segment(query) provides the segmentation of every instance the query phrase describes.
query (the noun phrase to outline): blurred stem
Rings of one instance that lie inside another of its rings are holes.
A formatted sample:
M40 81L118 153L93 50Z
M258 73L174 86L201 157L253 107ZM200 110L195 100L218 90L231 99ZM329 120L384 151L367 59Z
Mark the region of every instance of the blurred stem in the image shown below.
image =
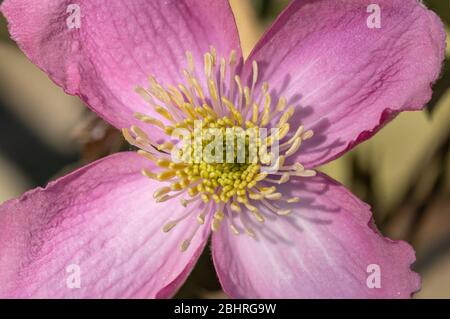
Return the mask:
M438 103L443 96L445 93L446 95L447 90L450 86L450 61L447 57L444 62L444 64L441 78L434 84L433 89L433 96L431 100L427 105L426 109L429 115L432 115Z
M381 228L385 227L391 223L397 212L401 211L405 206L412 210L413 217L408 229L406 238L412 242L416 241L416 236L426 213L436 200L442 195L442 191L444 188L446 172L447 168L448 152L450 148L450 128L447 136L431 155L427 154L425 156L419 163L420 163L419 167L414 171L416 173L411 180L410 185L405 194L398 204L388 211L381 223ZM429 168L436 165L439 168L437 176L431 188L423 198L419 201L416 200L415 195L423 180L425 180L429 172Z
M439 172L435 182L432 188L427 197L423 199L413 212L413 217L410 226L406 235L406 239L412 243L416 243L418 232L423 221L427 211L429 211L431 206L441 196L442 192L441 191L445 185L446 167L448 153L447 152L439 159ZM450 135L445 144L447 151L450 145Z
M377 206L378 201L376 197L374 181L374 174L373 174L376 170L373 163L371 154L366 154L368 161L367 166L362 165L360 156L357 155L357 153L353 153L353 154L350 158L350 162L352 175L351 180L351 189L361 198L372 207L374 211L377 211ZM374 214L375 222L378 222L378 214Z

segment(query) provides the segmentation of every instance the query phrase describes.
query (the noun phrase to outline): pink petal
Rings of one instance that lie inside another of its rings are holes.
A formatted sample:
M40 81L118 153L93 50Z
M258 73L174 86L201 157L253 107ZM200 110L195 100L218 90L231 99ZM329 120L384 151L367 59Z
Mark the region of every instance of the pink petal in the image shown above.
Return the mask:
M173 295L189 273L205 245L209 232L208 227L200 228L186 252L180 252L180 244L196 227L195 218L179 224L169 233L163 233L162 228L165 223L183 214L184 207L174 201L156 204L151 193L160 185L143 177L138 171L149 164L144 160L134 153L121 153L96 162L62 178L50 184L44 189L39 188L27 193L20 199L7 202L0 206L0 297L17 298L161 298ZM76 288L76 279L70 275L76 275L76 266L80 269L81 288Z
M185 1L165 0L135 0L131 1L115 0L82 0L78 1L58 0L26 0L22 1L6 0L0 8L8 20L11 34L28 57L69 94L77 95L103 118L118 128L128 127L136 122L133 116L134 112L152 113L152 110L134 90L136 86L147 86L147 79L150 74L154 75L158 81L166 85L178 85L183 79L182 71L187 67L185 51L191 51L199 68L203 62L203 54L209 51L210 44L216 47L219 56L228 56L233 49L241 54L238 33L228 1L190 0ZM80 29L68 28L67 21L71 15L67 10L68 6L74 3L79 4L81 15Z
M311 168L330 161L371 136L400 111L421 109L430 99L432 93L430 85L439 75L445 53L445 34L442 23L436 15L417 0L382 0L378 1L356 0L305 0L292 2L263 38L250 56L249 61L255 60L260 63L262 76L258 82L268 81L275 95L284 95L290 103L298 107L294 123L303 123L307 129L315 130L315 138L305 143L303 151L298 154L301 161ZM377 3L381 10L381 28L367 28L367 21L371 14L367 12L368 5ZM247 74L251 72L247 63Z
M414 250L406 243L401 241L392 241L381 236L376 230L371 220L370 208L342 186L324 176L319 176L309 179L292 181L282 188L283 195L300 197L300 203L294 204L292 214L288 216L278 216L261 209L266 219L264 225L249 218L249 224L257 235L257 241L244 234L235 235L225 227L213 234L212 243L214 263L222 286L228 295L238 298L405 298L420 289L420 280L417 274L410 270L410 266L415 260ZM378 265L380 269L381 288L368 288L367 279L372 285L374 278L369 276L374 272L370 265Z

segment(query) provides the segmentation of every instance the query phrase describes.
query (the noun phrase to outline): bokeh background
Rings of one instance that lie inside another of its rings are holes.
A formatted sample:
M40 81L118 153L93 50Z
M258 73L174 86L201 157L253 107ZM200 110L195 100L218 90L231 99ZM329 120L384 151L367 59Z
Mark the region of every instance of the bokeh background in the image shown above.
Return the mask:
M447 57L443 74L434 87L434 96L425 111L401 114L377 135L342 158L322 168L328 174L343 183L361 198L372 206L377 225L384 234L395 239L405 239L414 245L417 252L417 261L413 267L423 278L423 290L415 298L450 298L450 93L450 46L447 44ZM75 97L68 96L31 63L9 38L4 18L0 14L0 202L17 197L30 188L45 186L48 181L87 163L127 147L119 133L94 115ZM262 34L286 5L288 0L231 0L238 24L245 56L249 53ZM211 298L224 297L215 275L208 250L206 251L187 282L176 296L182 298ZM441 16L450 36L450 0L424 0L427 6Z

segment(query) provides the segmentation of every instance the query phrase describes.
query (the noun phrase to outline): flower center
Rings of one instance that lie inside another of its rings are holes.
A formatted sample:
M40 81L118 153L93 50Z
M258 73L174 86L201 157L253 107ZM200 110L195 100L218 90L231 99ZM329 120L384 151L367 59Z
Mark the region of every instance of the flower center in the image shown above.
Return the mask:
M134 116L144 124L165 132L167 142L160 144L153 140L141 127L133 126L129 129L123 129L123 135L129 143L139 148L138 153L156 164L154 172L144 168L143 175L165 184L154 192L156 202L178 199L184 207L193 206L191 210L179 219L170 221L164 227L163 231L168 232L180 222L197 211L198 226L204 224L208 213L213 210L210 227L216 232L226 218L233 233L239 234L241 230L254 238L255 232L240 218L241 226L233 222L236 216L248 213L262 223L265 219L259 207L277 215L288 215L292 210L280 208L276 202L295 203L299 198L288 198L277 190L277 185L285 183L293 176L307 177L315 175L315 171L306 169L299 163L285 165L286 158L296 153L303 142L313 136L313 132L300 126L292 130L289 121L294 113L294 106L288 106L286 98L280 97L274 104L267 82L262 83L258 94L256 90L258 83L258 65L254 60L252 80L249 86L243 84L238 71L239 64L234 50L228 59L222 58L218 60L214 47L204 55L204 69L201 75L197 73L192 53L187 52L188 67L183 72L186 83L175 86L164 86L150 75L148 88L137 87L136 91L154 108L160 119L139 113ZM195 231L181 246L182 250L187 249Z

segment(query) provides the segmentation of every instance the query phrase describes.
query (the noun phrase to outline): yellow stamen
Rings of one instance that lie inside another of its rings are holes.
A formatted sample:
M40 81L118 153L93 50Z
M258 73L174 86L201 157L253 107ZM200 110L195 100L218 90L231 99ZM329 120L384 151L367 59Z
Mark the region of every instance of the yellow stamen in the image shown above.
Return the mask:
M289 215L293 210L286 204L296 204L300 199L296 197L286 197L277 189L280 184L287 183L293 176L308 177L317 175L315 171L304 167L299 163L285 165L286 158L299 152L304 142L313 137L313 131L291 121L296 108L288 105L286 98L271 96L268 82L259 83L260 67L256 61L252 61L252 82L244 86L238 71L238 54L233 50L228 57L218 57L216 49L212 46L201 61L196 61L191 51L186 53L187 65L182 72L186 81L176 86L160 84L154 76L149 76L147 88L138 87L134 90L155 110L151 115L136 113L135 118L148 127L134 125L122 130L125 139L139 149L138 154L151 161L148 169L143 169L141 174L164 184L152 194L157 202L164 202L177 198L177 205L193 208L187 215L164 224L163 231L168 232L193 212L197 227L180 245L182 252L188 249L197 230L207 222L213 231L218 231L224 221L236 236L242 232L255 239L255 231L246 224L248 214L261 223L265 222L267 212L280 216ZM224 138L224 148L217 148L209 155L206 151L214 139L211 129L224 136L231 131L232 146ZM182 137L194 143L188 147L179 149L172 135L178 129L183 129ZM278 132L263 138L259 128L278 128ZM152 138L153 128L168 136L163 142ZM175 147L180 157L176 162L171 156ZM234 225L233 217L239 217L240 225ZM199 74L199 63L203 62L203 74ZM284 202L283 209L274 204ZM276 153L277 144L281 153ZM270 124L278 120L276 126ZM260 86L260 90L255 90L256 86ZM290 131L293 126L296 132ZM239 157L242 152L245 156Z

